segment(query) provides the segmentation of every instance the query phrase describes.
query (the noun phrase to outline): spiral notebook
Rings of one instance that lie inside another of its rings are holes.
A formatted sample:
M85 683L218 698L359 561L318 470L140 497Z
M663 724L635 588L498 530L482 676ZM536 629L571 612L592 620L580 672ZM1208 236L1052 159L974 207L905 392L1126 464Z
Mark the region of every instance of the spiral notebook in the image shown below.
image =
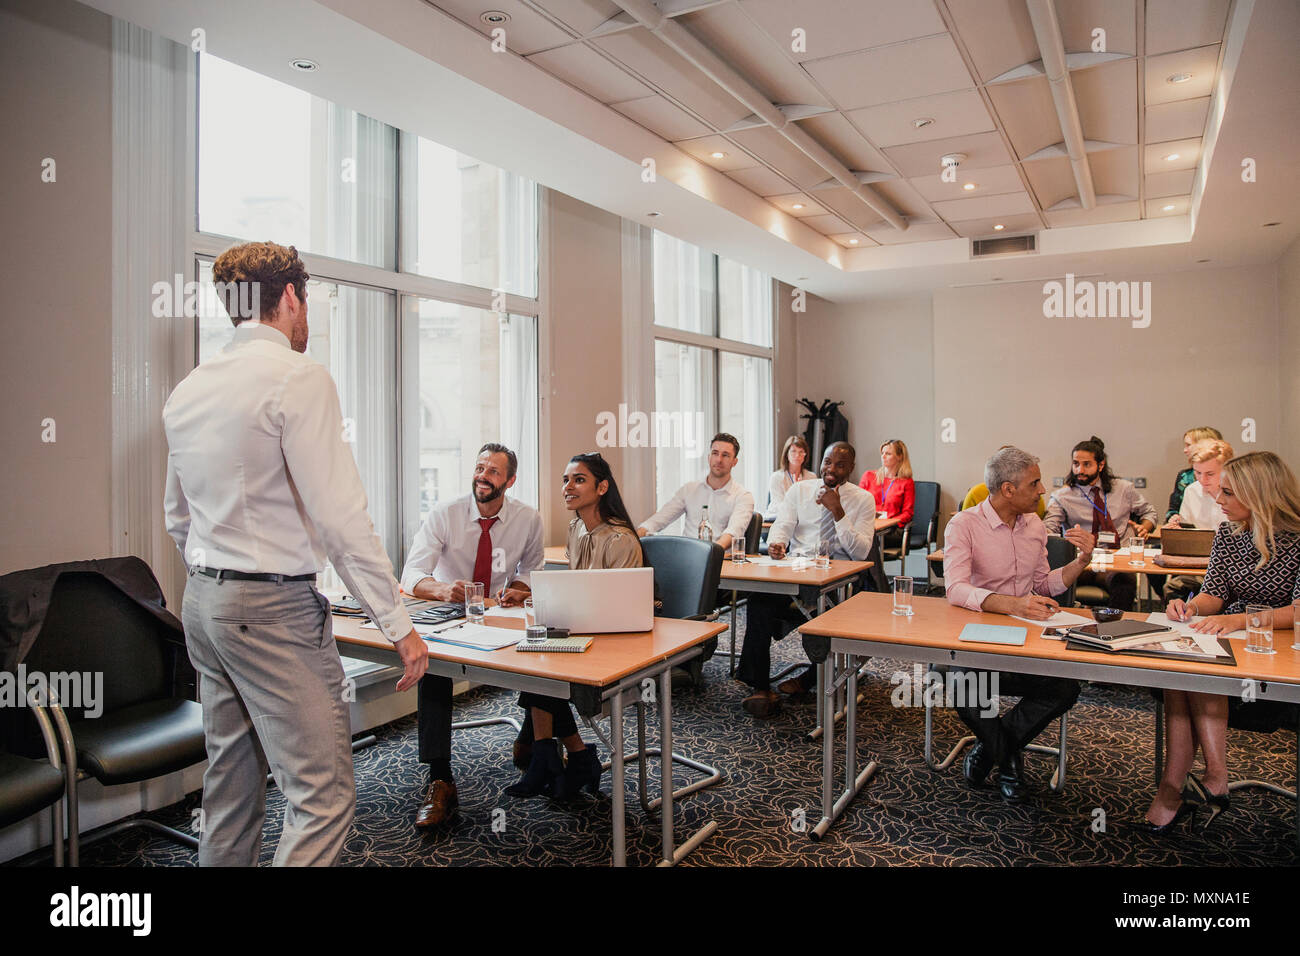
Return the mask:
M571 637L549 639L543 644L527 644L520 642L515 645L515 650L519 652L568 653L581 653L589 648L593 639L589 636L569 636Z

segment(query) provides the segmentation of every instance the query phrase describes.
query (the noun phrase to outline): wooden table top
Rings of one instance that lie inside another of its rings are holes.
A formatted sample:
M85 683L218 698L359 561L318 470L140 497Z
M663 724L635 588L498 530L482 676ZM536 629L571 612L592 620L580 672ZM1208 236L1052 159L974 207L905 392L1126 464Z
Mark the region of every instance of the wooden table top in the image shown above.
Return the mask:
M833 559L829 570L822 571L812 567L796 570L789 566L760 565L749 563L738 565L724 558L721 575L723 581L744 582L764 582L778 584L793 584L822 587L861 573L873 566L873 562ZM567 565L563 545L544 548L544 560L547 565ZM749 555L750 561L764 557L760 555Z
M1188 575L1202 577L1206 574L1206 568L1177 568L1161 566L1155 563L1153 557L1144 554L1142 563L1139 567L1129 563L1130 555L1115 552L1114 560L1107 563L1090 563L1089 569L1096 572L1117 571L1155 575ZM940 549L927 555L927 560L942 564L944 551Z
M913 597L913 617L893 616L892 595L863 591L799 627L800 633L824 637L869 639L881 642L969 652L987 652L1001 655L1108 665L1300 684L1300 651L1291 648L1292 630L1275 630L1273 655L1256 654L1245 651L1245 635L1230 639L1238 666L1110 653L1067 650L1065 642L1041 637L1042 627L999 614L973 611L952 605L945 598ZM958 636L967 623L1025 627L1029 631L1024 646L980 643L958 640ZM1146 614L1128 613L1126 619L1145 620Z
M700 622L656 617L652 631L593 635L592 646L582 653L525 653L515 651L514 646L488 651L437 642L426 642L430 659L481 666L502 671L600 687L608 686L637 671L668 658L726 630L724 622ZM333 616L334 636L339 643L391 650L393 645L377 630L363 628L364 618ZM485 622L491 625L521 631L525 624L518 618L493 619L490 615Z

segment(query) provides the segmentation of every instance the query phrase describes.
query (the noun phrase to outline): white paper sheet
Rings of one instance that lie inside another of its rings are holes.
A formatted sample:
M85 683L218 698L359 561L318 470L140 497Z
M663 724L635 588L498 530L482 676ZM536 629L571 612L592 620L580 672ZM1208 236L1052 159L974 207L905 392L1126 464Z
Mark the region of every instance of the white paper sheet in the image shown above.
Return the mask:
M1048 619L1038 620L1016 615L1008 615L1014 618L1027 622L1038 627L1074 627L1093 622L1091 618L1063 611L1059 611Z
M505 618L525 619L524 607L511 607L494 606L487 609L484 616Z
M1170 627L1183 638L1191 639L1203 653L1221 657L1228 656L1214 636L1194 631L1191 626L1198 618L1185 622L1174 621L1163 612L1156 612L1148 615L1147 622L1160 624ZM1228 637L1245 637L1245 630L1237 630L1219 636ZM1168 641L1161 644L1173 645L1165 649L1176 650L1178 641Z

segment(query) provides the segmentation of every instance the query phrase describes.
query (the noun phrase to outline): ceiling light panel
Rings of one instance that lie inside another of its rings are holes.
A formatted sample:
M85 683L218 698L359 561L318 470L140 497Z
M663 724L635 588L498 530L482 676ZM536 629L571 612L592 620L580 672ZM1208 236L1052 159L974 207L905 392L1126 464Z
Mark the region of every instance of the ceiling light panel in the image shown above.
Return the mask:
M1190 208L1190 196L1172 197L1148 199L1146 205L1146 218L1154 218L1185 215ZM1165 208L1172 205L1172 209Z
M804 67L844 111L972 87L974 83L950 36L943 34L889 46L805 62Z
M1209 96L1212 92L1219 51L1219 45L1214 45L1157 56L1148 55L1145 60L1145 102L1148 107L1188 99L1196 99ZM1169 83L1166 78L1177 73L1192 73L1192 79L1183 83Z
M1218 43L1222 41L1227 22L1229 0L1146 0L1146 54L1150 56Z
M532 55L529 61L604 103L610 103L643 98L654 91L595 51L582 44L572 44Z
M825 215L828 210L802 193L789 193L767 197L767 200L793 216L803 218L812 216ZM802 204L803 208L796 210L791 207L796 204Z
M846 114L856 127L862 130L874 144L883 147L906 144L994 130L995 126L978 92L972 89L951 92L859 109ZM913 124L918 117L932 118L934 122L919 129Z
M801 0L797 4L786 0L740 0L740 9L786 50L790 50L792 31L797 28L805 31L807 52L791 51L790 55L800 61L818 59L945 32L944 23L931 3L900 3L895 0Z
M720 135L715 135L675 142L676 146L712 168L724 171L745 169L756 164L757 160ZM726 155L720 159L714 159L711 154L720 151Z
M1198 137L1163 143L1150 143L1145 148L1143 161L1144 173L1154 173L1195 168L1199 161L1201 141ZM1167 158L1176 155L1178 159Z
M948 8L957 26L958 31L981 79L987 82L1014 68L1040 58L1035 37L1024 0L948 0Z
M1036 214L989 218L949 223L955 234L965 238L973 238L1014 235L1040 231L1043 227ZM993 228L997 224L1001 224L1005 227L1001 231Z

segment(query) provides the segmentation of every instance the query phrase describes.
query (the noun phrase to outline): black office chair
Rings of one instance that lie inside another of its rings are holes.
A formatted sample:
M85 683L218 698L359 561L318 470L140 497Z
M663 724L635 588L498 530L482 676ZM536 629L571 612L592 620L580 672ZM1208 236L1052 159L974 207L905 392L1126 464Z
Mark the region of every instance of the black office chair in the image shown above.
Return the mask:
M905 575L906 555L914 551L923 551L927 553L937 545L940 487L939 483L927 481L914 481L914 513L911 522L902 529L902 538L899 546L881 548L883 561L900 560L899 574Z
M9 751L6 744L0 742L0 830L48 808L51 812L51 843L54 866L62 866L64 862L63 800L66 790L60 743L43 701L32 690L24 708L0 708L0 738L25 737L31 728L23 726L29 719L36 724L45 747L45 759L37 759Z
M718 544L680 536L655 535L642 538L643 553L647 564L654 569L655 588L661 606L656 616L703 621L714 614L723 559L723 550ZM701 655L691 660L684 668L695 685L702 683L702 666L717 650L717 637L705 642Z
M763 515L756 510L752 516L745 532L746 554L757 554L761 541L763 526Z
M121 821L80 836L78 830L77 781L92 776L105 786L139 782L187 768L206 759L201 705L180 695L182 667L186 669L181 622L171 615L171 626L145 611L97 572L66 572L55 582L44 624L24 662L29 670L103 674L101 715L87 718L85 707L72 707L70 701L59 701L51 707L55 725L64 739L64 771L68 794L69 864L78 865L79 847L130 828L146 828L195 850L199 841L187 834L147 819Z
M933 758L933 709L928 694L923 696L925 701L925 740L924 755L927 766L934 771L947 769L962 751L976 740L974 734L967 734L958 741L942 761L936 762ZM1029 744L1025 750L1057 757L1057 767L1051 779L1051 789L1059 793L1064 789L1066 776L1068 712L1060 716L1058 747L1035 744ZM1049 567L1053 570L1068 564L1076 558L1077 548L1061 536L1048 535L1047 550ZM1056 599L1064 607L1074 607L1074 586ZM930 672L942 674L949 669L943 665L930 665Z

